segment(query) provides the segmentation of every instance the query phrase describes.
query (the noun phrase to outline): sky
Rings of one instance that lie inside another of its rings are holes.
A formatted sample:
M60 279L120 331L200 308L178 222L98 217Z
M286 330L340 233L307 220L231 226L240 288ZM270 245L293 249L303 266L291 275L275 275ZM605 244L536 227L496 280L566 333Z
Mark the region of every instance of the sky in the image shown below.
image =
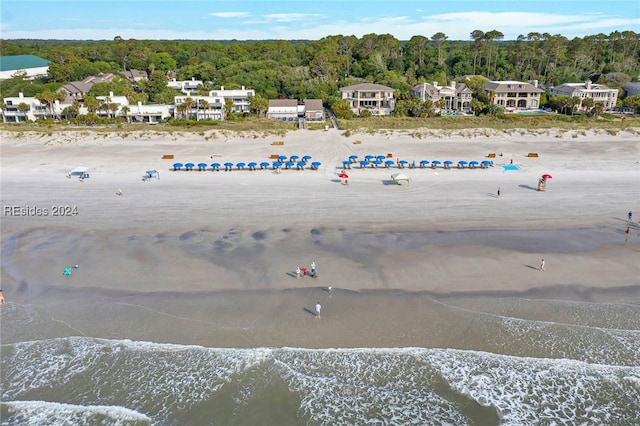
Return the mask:
M403 42L415 35L430 37L441 31L451 40L470 40L470 32L497 30L504 34L504 40L512 40L532 32L560 34L569 38L628 30L640 33L640 0L437 0L274 0L108 0L0 0L0 39L28 39L112 40L116 36L128 39L253 40L317 40L330 35L353 35L359 38L366 34L390 34Z

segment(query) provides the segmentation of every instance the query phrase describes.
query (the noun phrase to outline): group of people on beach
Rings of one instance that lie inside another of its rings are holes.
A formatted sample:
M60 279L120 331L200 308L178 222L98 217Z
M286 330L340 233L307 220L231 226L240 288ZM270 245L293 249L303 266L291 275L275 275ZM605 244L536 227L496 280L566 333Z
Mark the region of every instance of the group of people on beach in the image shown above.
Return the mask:
M305 266L300 267L296 267L296 279L300 279L300 278L308 275L314 278L317 277L317 272L315 262L311 262L310 270Z

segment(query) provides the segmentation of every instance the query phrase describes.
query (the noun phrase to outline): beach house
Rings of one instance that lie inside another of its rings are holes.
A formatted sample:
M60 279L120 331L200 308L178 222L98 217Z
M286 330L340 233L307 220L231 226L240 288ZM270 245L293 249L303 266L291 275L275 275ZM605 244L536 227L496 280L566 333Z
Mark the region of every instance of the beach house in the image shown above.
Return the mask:
M251 89L247 89L243 86L239 89L225 89L223 85L219 89L209 91L209 97L220 97L224 99L229 99L233 101L233 107L232 112L243 113L250 112L250 97L255 97L255 90Z
M352 110L357 116L364 110L369 110L374 115L388 115L392 113L395 107L394 89L383 85L370 83L361 83L354 85L346 86L339 89L341 99L349 101Z
M457 83L453 80L448 86L440 86L437 82L429 83L421 83L412 87L412 96L419 98L423 102L430 99L436 107L436 111L455 112L453 111L466 112L471 112L471 101L473 97L472 91L463 83ZM442 109L437 106L440 100L444 100Z
M483 87L492 103L500 106L504 108L506 112L512 112L517 110L540 109L540 96L544 91L538 87L538 81L534 79L532 83L516 81L489 81Z
M193 78L190 80L178 80L173 78L167 82L167 87L178 90L187 95L189 95L197 92L199 86L203 84L203 81Z
M582 83L564 83L553 88L550 92L551 97L559 95L567 96L570 98L577 97L583 100L589 98L593 99L594 103L601 103L606 111L610 111L614 109L616 105L618 97L618 89L611 89L605 85L593 83L590 79ZM581 104L578 108L579 110L583 110L586 108Z
M111 82L115 79L115 75L111 73L106 73L96 76L89 76L80 81L72 81L59 88L58 91L63 91L68 95L64 102L70 103L75 100L82 102L93 86L98 83Z
M277 119L287 121L293 121L298 120L299 114L298 101L294 99L273 99L268 101L268 109L266 113L266 117L272 119Z
M174 102L173 117L179 119L194 118L197 120L225 120L224 98L217 96L187 95L174 96Z

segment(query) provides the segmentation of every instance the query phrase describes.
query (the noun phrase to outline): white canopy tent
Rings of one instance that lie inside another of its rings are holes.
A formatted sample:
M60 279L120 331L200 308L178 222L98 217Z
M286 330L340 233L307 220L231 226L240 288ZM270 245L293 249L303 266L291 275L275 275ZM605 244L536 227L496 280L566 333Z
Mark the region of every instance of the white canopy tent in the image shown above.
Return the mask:
M68 172L68 176L83 176L88 173L89 169L89 167L88 167L80 166L82 167L77 167L73 169Z

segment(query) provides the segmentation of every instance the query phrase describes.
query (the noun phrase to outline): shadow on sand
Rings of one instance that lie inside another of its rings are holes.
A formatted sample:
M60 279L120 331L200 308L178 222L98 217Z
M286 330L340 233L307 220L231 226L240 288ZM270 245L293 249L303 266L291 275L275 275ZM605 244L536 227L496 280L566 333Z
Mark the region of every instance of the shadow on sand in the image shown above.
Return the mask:
M304 309L303 307L303 311L315 317L316 316L315 312L310 309L305 307Z
M539 190L535 187L533 187L529 185L525 185L523 184L518 186L520 187L520 188L533 190L535 191Z
M531 269L536 270L540 269L539 268L535 266L529 265L522 265L524 266Z

